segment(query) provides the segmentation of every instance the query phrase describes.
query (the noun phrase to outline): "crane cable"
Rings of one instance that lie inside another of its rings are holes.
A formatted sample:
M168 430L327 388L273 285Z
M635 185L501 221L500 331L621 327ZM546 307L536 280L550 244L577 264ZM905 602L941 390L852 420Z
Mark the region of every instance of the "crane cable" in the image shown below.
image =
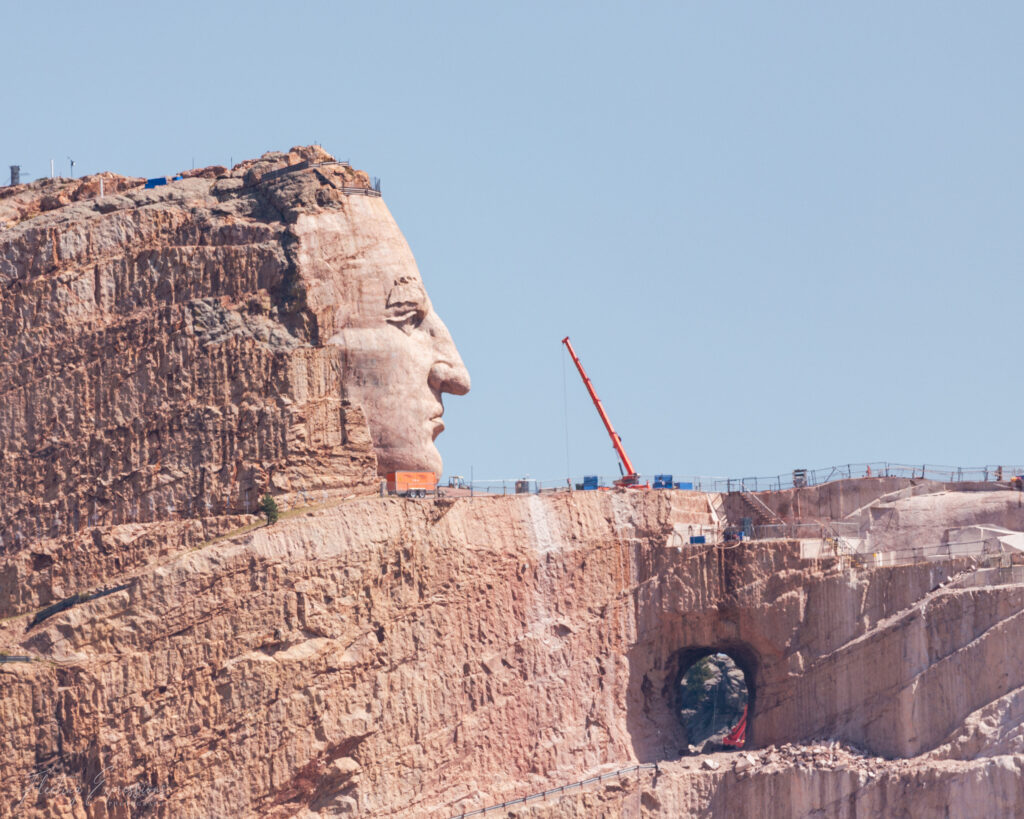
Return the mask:
M565 435L566 469L566 476L567 482L571 483L570 455L567 387L566 353L564 345L559 344L562 350L561 355L563 378L563 404Z

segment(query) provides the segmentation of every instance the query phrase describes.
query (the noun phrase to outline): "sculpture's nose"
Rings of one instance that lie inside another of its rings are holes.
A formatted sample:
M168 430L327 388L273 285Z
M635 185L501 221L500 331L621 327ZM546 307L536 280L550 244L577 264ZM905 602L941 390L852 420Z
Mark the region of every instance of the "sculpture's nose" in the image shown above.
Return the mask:
M435 315L433 319L433 326L430 331L434 344L435 360L429 372L429 383L431 388L438 393L448 393L456 395L465 395L470 389L470 376L457 350L449 332L441 320Z
M457 395L465 395L470 389L470 378L468 372L457 353L455 363L437 362L432 369L430 378L432 387L439 392Z

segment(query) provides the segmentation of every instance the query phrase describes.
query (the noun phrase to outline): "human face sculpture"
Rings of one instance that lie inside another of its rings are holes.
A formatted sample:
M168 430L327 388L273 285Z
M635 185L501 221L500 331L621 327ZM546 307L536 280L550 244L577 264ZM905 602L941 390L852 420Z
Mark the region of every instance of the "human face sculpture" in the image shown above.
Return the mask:
M448 331L430 303L412 253L382 199L354 195L346 198L343 209L301 215L293 230L298 237L297 263L300 280L306 289L306 305L316 315L321 339L339 348L342 366L342 384L347 398L364 409L377 455L379 474L400 470L441 472L442 460L434 442L444 428L442 394L464 395L470 388L470 378Z

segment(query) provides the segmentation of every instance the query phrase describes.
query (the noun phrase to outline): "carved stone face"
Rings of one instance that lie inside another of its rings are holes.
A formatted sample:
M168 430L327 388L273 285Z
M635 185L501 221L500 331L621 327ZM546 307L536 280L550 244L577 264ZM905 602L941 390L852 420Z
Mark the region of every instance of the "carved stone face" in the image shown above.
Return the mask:
M379 474L396 470L441 471L442 460L433 440L444 430L442 393L462 395L470 390L470 377L444 324L432 308L411 251L382 199L369 197L349 197L344 210L301 215L294 229L298 239L297 262L300 279L306 291L306 305L316 315L321 339L340 348L345 397L364 408L378 459Z

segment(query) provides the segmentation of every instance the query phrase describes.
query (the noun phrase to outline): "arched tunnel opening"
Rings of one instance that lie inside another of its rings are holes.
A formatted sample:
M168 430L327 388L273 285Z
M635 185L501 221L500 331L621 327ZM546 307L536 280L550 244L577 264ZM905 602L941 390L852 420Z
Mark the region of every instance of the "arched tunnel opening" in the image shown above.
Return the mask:
M675 710L686 736L686 750L690 753L706 753L743 748L748 742L749 724L753 708L753 677L749 660L742 651L737 652L724 648L711 647L686 650L680 655L679 674L675 689Z

